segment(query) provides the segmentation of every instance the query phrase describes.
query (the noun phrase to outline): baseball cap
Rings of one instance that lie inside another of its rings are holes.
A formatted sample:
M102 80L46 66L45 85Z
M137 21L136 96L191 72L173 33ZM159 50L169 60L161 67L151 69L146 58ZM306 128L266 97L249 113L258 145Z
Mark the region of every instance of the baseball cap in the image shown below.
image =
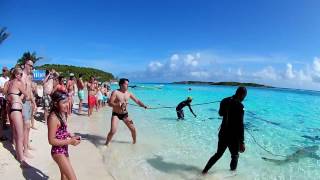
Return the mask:
M8 71L8 68L5 66L3 66L2 69L4 71Z

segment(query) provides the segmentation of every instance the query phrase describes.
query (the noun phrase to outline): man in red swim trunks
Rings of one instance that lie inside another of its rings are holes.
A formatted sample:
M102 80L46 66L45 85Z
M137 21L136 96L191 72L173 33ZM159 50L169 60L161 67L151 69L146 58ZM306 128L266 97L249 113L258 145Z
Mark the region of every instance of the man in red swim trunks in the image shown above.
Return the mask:
M88 96L88 116L91 116L93 111L93 109L96 104L96 96L95 98L96 92L96 84L94 83L95 79L92 75L90 78L90 80L87 84Z

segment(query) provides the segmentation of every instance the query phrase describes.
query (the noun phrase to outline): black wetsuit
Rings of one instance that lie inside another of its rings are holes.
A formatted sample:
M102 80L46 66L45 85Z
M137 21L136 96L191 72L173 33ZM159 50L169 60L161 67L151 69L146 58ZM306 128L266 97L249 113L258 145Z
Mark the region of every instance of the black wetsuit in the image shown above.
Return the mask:
M190 102L191 104L191 101L187 100L180 102L176 108L177 115L178 119L184 119L184 113L183 108L186 106L188 106L191 112L192 112L191 106Z
M218 148L216 153L212 156L203 170L203 173L207 173L207 172L221 157L226 149L227 147L231 153L231 157L230 170L236 170L237 166L239 154L238 154L241 143L244 144L244 124L243 126L244 107L240 101L236 100L234 96L223 99L220 104L219 115L224 117L220 126L219 137Z

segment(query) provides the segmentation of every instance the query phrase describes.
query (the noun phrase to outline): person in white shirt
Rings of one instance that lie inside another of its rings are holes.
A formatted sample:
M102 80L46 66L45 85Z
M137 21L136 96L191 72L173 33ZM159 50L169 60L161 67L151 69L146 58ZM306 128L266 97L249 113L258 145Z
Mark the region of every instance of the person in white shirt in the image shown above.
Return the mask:
M7 126L6 125L7 120L8 120L7 116L6 107L6 100L4 90L4 85L9 79L8 75L9 73L8 68L4 66L2 69L2 76L0 78L0 141L4 141L8 139L3 135L3 127Z

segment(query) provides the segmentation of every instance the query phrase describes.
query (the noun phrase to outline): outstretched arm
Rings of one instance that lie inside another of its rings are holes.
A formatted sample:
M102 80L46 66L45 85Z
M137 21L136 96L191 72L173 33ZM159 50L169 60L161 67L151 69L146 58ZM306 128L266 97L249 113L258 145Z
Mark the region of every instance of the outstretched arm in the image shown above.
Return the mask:
M49 79L50 75L51 77L51 72L50 74L46 76L44 80L41 82L46 83Z
M138 99L132 94L130 92L130 98L137 104L141 107L145 108L146 110L147 108L147 106L145 105Z
M188 106L191 113L196 117L196 115L193 111L190 104Z

